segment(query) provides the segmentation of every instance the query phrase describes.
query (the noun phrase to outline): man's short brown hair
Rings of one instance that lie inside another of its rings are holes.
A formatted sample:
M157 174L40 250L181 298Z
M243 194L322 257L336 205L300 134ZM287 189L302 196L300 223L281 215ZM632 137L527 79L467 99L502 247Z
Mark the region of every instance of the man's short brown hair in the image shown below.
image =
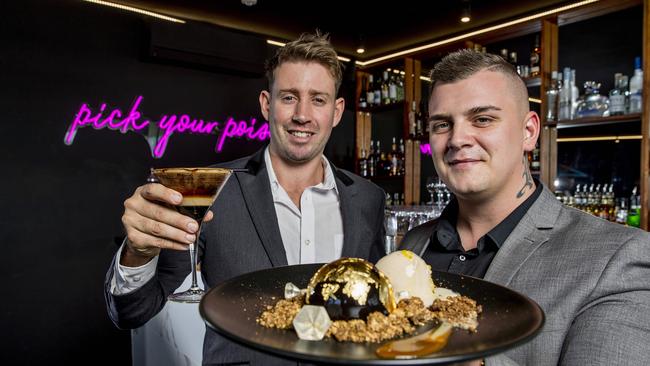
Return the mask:
M282 64L286 62L315 62L320 64L327 69L335 81L335 90L337 93L342 81L342 67L338 59L338 55L330 43L328 34L321 35L318 31L314 34L304 33L297 40L287 43L285 46L278 48L274 56L267 60L265 65L266 75L270 89L274 80L274 71Z
M436 64L430 74L431 82L429 90L431 94L436 85L442 83L451 83L466 79L483 70L498 72L510 77L515 88L514 93L518 91L528 107L528 93L526 85L514 67L500 56L487 53L483 53L468 49L462 49L449 54Z

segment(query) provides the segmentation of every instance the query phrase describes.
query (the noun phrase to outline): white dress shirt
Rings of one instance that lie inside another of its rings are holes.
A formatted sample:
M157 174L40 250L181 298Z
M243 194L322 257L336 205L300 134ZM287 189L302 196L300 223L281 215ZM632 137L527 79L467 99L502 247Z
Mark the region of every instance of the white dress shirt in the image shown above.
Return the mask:
M322 182L314 186L308 187L303 191L300 201L300 209L295 205L277 179L270 157L268 146L264 154L273 200L281 236L287 259L288 265L327 262L340 258L343 244L343 225L340 207L340 200L333 172L328 160L322 155L322 162L324 170L324 178ZM114 275L111 284L111 292L115 295L127 294L141 287L154 276L158 260L157 256L145 265L138 267L127 267L119 264L119 258L125 244L123 244L116 256Z

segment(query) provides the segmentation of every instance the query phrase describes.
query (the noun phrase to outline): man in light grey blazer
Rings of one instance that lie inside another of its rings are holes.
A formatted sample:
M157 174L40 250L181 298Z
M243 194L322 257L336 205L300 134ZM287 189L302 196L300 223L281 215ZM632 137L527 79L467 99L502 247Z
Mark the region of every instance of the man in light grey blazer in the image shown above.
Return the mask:
M280 48L266 66L270 90L260 92L261 112L269 122L271 133L270 144L252 156L221 165L230 168L245 168L247 172L236 172L227 183L205 219L201 233L199 249L202 275L208 287L243 273L288 264L327 262L343 256L367 258L374 261L382 256L384 192L368 181L331 165L322 153L332 129L340 121L344 108L344 99L336 97L342 74L336 53L325 36L305 34L299 39ZM177 288L191 270L186 247L195 239L198 223L161 204L174 205L180 203L179 194L159 184L147 184L139 188L125 203L125 212L122 219L127 235L125 243L117 254L106 276L105 289L108 312L114 323L121 328L140 327L162 309L169 294ZM208 329L204 340L203 363L237 365L296 365L291 361L254 351L231 342Z
M525 153L534 149L540 128L539 116L529 110L527 88L513 67L498 56L463 50L449 55L436 65L431 74L431 96L429 102L429 126L431 150L437 173L456 196L439 218L416 228L406 235L400 248L412 250L422 256L434 269L475 276L506 286L529 296L543 308L547 318L542 331L529 343L485 360L486 365L649 365L650 360L650 236L646 232L612 223L562 205L549 190L531 176Z

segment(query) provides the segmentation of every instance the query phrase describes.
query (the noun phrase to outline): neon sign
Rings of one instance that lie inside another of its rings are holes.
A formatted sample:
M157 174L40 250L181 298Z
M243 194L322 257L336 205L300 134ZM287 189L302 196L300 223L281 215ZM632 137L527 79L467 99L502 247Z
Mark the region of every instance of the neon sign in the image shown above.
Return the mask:
M426 144L421 144L420 147L421 154L426 155L432 155L431 148L429 143L424 143Z
M139 132L144 134L147 127L147 140L149 144L154 158L159 158L163 156L171 136L175 133L212 134L220 130L220 121L205 121L201 119L192 119L188 114L176 115L162 115L158 122L154 123L146 119L140 120L143 114L138 110L144 96L138 96L127 113L123 113L121 109L115 108L109 110L106 103L102 103L97 111L93 111L86 103L82 104L68 128L64 138L64 143L71 146L79 129L83 127L90 126L97 130L106 128L124 133L131 131ZM254 117L248 121L242 120L238 121L230 116L224 124L223 132L219 136L215 148L215 152L220 153L227 139L244 137L251 140L263 141L270 138L270 132L267 121L255 127L257 121Z

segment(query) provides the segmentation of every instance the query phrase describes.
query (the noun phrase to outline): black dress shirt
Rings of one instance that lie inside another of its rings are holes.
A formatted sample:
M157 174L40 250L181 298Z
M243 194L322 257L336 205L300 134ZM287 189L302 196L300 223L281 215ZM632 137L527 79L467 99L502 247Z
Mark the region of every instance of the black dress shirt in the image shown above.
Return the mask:
M483 278L491 262L499 249L525 214L542 192L542 184L535 179L536 188L533 193L502 221L485 235L478 240L476 248L466 251L462 247L456 227L458 212L458 204L456 200L452 199L440 216L438 225L432 236L430 244L423 255L423 259L435 270Z

